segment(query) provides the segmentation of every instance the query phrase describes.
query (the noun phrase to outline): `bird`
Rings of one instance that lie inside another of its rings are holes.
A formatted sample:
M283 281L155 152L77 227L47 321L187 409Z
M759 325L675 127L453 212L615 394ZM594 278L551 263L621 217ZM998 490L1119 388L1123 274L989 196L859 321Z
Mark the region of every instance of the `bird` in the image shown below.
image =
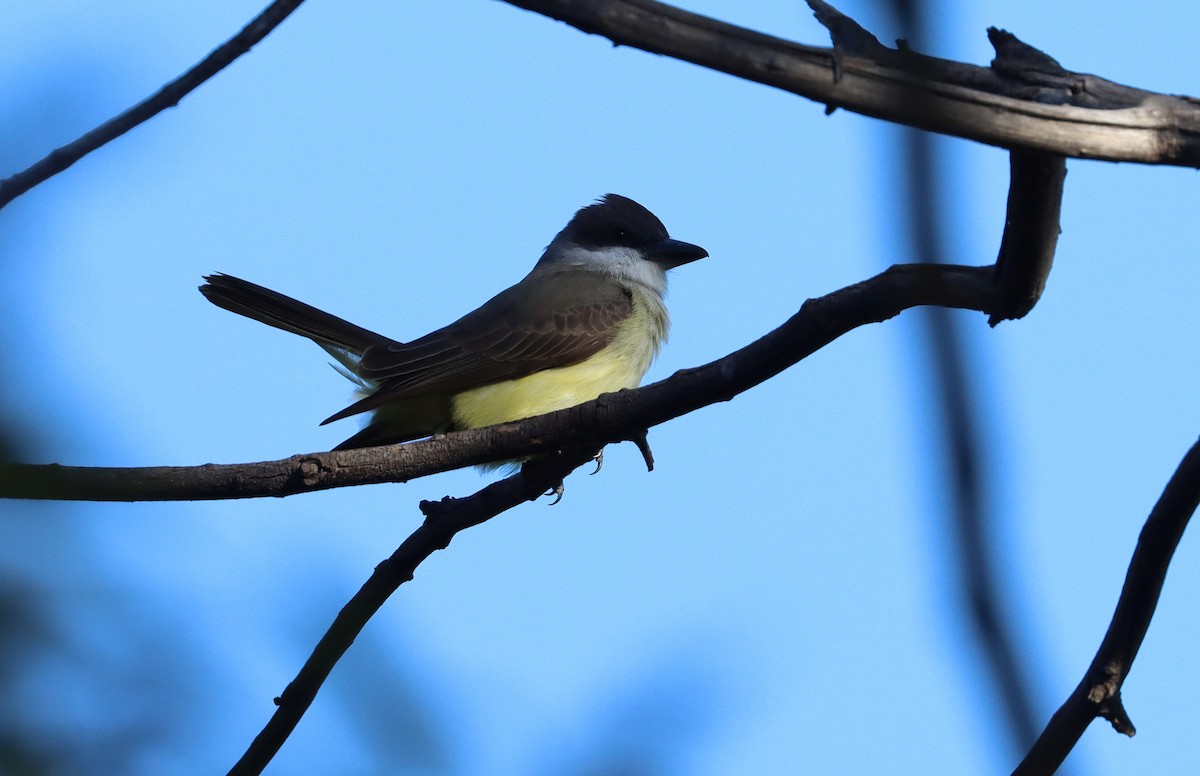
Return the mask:
M322 421L322 425L370 411L369 423L333 449L342 450L399 443L444 433L514 421L581 404L605 393L637 387L667 338L669 319L665 303L667 271L709 256L701 246L672 239L658 217L630 198L610 193L577 211L524 278L454 322L406 343L386 337L265 287L221 272L205 276L200 292L218 307L312 340L336 360L335 368L357 385L358 400Z

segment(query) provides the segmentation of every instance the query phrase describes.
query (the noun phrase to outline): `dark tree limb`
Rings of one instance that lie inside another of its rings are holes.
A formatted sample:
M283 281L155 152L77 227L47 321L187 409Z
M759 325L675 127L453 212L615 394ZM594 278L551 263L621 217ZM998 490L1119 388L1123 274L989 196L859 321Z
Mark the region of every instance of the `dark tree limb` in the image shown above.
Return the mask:
M281 460L247 464L122 468L0 463L0 498L120 501L222 499L288 495L345 486L405 481L439 472L490 461L516 459L573 446L639 439L644 430L718 401L726 401L786 369L851 330L888 319L911 307L932 305L992 312L995 302L992 267L912 264L894 266L870 279L807 302L782 326L743 348L707 365L682 371L665 380L637 389L604 395L588 403L538 417L401 445L300 455Z
M1027 755L1014 772L1014 776L1035 776L1055 773L1094 718L1103 717L1119 732L1132 736L1136 730L1122 704L1121 690L1146 634L1155 611L1172 557L1193 514L1200 503L1200 444L1199 440L1186 454L1149 516L1139 537L1113 618L1097 653L1080 683L1054 715Z
M20 195L69 167L86 155L120 136L166 109L176 106L186 95L248 51L273 30L301 4L304 0L276 0L238 33L212 52L202 61L146 99L66 145L56 149L27 169L0 181L0 208Z
M997 516L991 506L996 480L984 457L986 443L978 392L971 389L972 356L965 342L962 322L947 309L934 308L921 311L922 334L931 355L926 370L926 388L931 395L929 403L940 420L940 460L947 500L937 516L945 520L956 551L952 555L967 635L977 642L979 659L987 673L1015 753L1025 752L1038 733L1032 685L1012 623L1013 601L1004 591L998 574L997 544L989 539ZM997 268L997 303L1010 310L1024 302L1024 286L1000 280L1026 276L1023 250L1047 258L1036 294L1029 299L1029 310L1039 297L1056 248L1062 187L1028 173L1034 159L1054 158L1065 172L1065 158L1029 151L1013 151L1006 223ZM945 262L944 193L940 184L942 158L931 134L904 127L903 181L892 189L905 192L896 205L908 217L912 255L930 261ZM883 46L853 22L825 6L816 13L830 27L836 47L851 46L875 52ZM919 46L928 40L927 3L917 0L890 0L904 38ZM1039 228L1043 209L1051 214L1049 235ZM1023 63L1022 51L996 59ZM989 321L999 321L995 311Z
M292 732L335 665L375 613L402 584L411 580L418 565L436 551L446 548L459 531L482 523L524 502L534 500L561 482L566 475L595 456L594 447L582 447L526 463L519 473L489 485L469 497L421 503L420 508L425 517L423 524L401 544L390 557L378 565L367 581L341 610L296 677L274 701L278 708L242 757L229 772L230 776L261 773Z
M650 0L504 0L514 5L564 22L584 32L601 35L615 43L669 56L790 92L821 103L889 121L1011 149L1022 148L1072 157L1200 167L1200 101L1127 87L1095 76L1067 71L1051 58L1000 30L988 30L998 56L991 67L980 67L885 47L853 21L820 0L807 0L821 22L832 32L835 49L807 46L728 24Z

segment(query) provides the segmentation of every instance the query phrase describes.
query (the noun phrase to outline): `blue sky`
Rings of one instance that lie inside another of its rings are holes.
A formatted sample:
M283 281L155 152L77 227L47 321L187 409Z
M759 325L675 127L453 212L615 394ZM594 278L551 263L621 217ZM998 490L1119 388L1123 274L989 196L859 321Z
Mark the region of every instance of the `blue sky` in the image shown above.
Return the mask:
M899 130L757 85L623 47L495 1L326 4L313 0L246 57L168 111L0 211L5 320L3 405L39 436L27 459L89 465L179 465L271 459L330 447L354 431L353 421L318 427L351 393L314 345L211 307L194 289L205 272L238 274L403 340L453 320L521 277L573 211L610 190L635 198L657 213L675 237L706 246L712 257L672 275L673 337L648 380L718 358L781 323L803 303L905 259L905 227L894 167ZM956 596L919 326L911 315L853 333L758 389L651 431L658 468L648 475L631 445L610 448L600 476L574 475L561 505L529 504L467 533L429 561L372 622L276 761L276 773L382 772L543 773L605 772L606 762L640 761L664 773L1005 773L1014 765ZM1074 687L1104 634L1141 522L1200 428L1194 170L1070 162L1057 261L1044 300L1027 319L989 330L982 315L962 315L985 422L1002 578L1044 716ZM342 602L419 522L418 500L472 492L489 479L469 470L410 483L244 503L0 506L9 536L0 567L40 581L77 656L31 669L29 712L103 730L118 686L84 690L105 665L158 683L136 701L167 732L134 755L127 772L211 773L233 764ZM0 144L7 175L127 107L190 66L259 11L259 4L225 0L189 8L130 0L116 7L76 2L15 3L0 15ZM1194 5L1172 0L1146 10L1110 2L974 2L941 10L932 54L984 64L992 58L984 28L1004 27L1073 68L1149 89L1197 96ZM1089 774L1180 773L1194 767L1200 550L1185 536L1124 699L1140 733L1130 741L1096 722L1070 762ZM961 140L943 140L949 253L959 263L991 263L998 247L1007 187L1007 154ZM809 44L828 39L800 1L685 3L687 8ZM887 42L897 36L875 3L838 5Z

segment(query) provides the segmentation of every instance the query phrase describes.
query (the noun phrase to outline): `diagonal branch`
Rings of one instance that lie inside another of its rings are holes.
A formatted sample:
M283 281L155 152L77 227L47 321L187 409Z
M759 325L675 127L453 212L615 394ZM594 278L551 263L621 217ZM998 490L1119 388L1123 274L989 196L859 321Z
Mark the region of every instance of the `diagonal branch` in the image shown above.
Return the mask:
M504 0L514 5L564 22L584 32L601 35L617 43L668 56L794 93L821 103L889 121L1003 147L1045 151L1072 157L1200 167L1200 101L1127 87L1092 75L1072 72L1002 30L988 30L998 58L987 68L887 48L847 17L820 0L807 1L834 37L835 49L806 46L701 16L652 0Z
M910 264L896 265L870 279L807 302L783 325L743 348L707 365L679 372L665 380L638 389L603 395L594 401L539 417L402 445L310 454L260 463L174 467L116 468L0 463L0 498L124 501L222 499L288 495L345 486L403 481L488 461L515 459L572 446L634 440L646 429L719 401L726 401L772 377L857 327L886 320L911 307L934 305L992 313L995 299L991 267Z
M241 758L229 772L230 776L261 773L289 736L315 698L316 694L336 663L347 650L372 616L402 584L412 579L418 565L436 551L445 548L459 531L482 523L523 502L534 500L561 481L568 474L594 456L594 448L584 447L526 464L519 473L487 486L469 497L420 503L426 520L389 558L378 565L368 580L341 610L296 677L276 700L277 710Z
M202 61L146 99L66 145L56 149L27 169L0 181L0 208L27 191L69 167L86 155L120 136L166 109L177 105L186 95L248 51L272 31L301 4L304 0L276 0L237 34L212 52Z
M1054 715L1027 755L1014 772L1014 776L1032 776L1055 773L1094 718L1103 717L1119 732L1132 736L1136 731L1122 704L1121 689L1136 657L1153 617L1171 559L1187 525L1200 502L1200 444L1199 440L1186 454L1154 507L1141 532L1112 621L1096 655L1080 683Z

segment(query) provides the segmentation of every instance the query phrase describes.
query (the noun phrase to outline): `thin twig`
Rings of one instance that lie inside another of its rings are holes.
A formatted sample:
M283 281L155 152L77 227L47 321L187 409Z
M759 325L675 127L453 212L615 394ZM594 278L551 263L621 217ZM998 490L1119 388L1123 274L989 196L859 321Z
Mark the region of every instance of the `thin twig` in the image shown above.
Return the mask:
M1098 651L1080 683L1053 716L1027 755L1014 772L1014 776L1047 776L1057 771L1093 719L1103 716L1119 732L1132 736L1136 731L1122 704L1121 690L1148 630L1155 611L1172 557L1192 516L1200 503L1200 441L1196 441L1184 457L1149 516L1139 537L1112 620Z
M168 108L176 106L182 98L245 53L273 30L301 4L304 0L276 0L237 34L212 52L202 61L146 99L66 145L54 150L30 167L0 182L0 208L37 185L66 169L85 156Z

